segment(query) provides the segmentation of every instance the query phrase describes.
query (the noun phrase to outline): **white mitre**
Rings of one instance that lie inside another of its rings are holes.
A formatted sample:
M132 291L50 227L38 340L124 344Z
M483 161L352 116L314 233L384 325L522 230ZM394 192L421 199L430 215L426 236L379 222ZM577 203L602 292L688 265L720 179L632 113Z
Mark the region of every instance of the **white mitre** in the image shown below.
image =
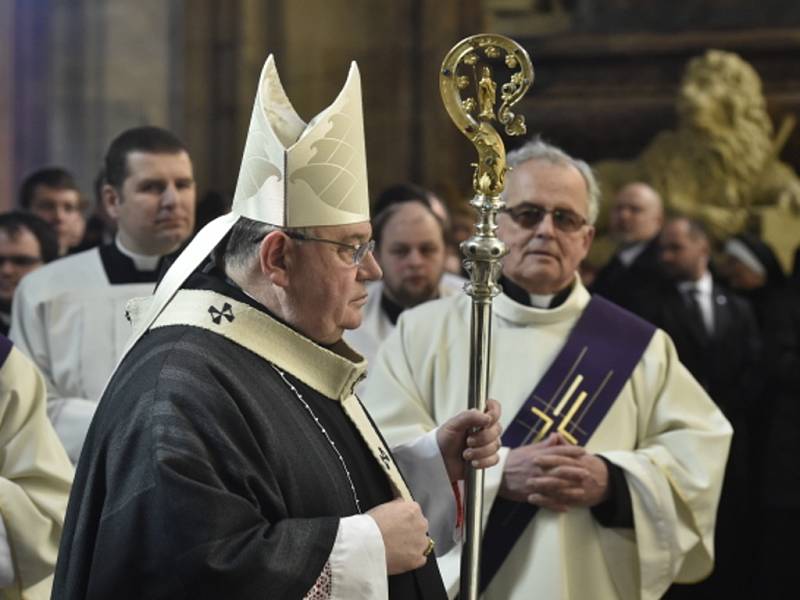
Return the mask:
M120 361L153 323L183 284L241 217L288 228L343 225L369 221L369 208L360 78L357 66L353 61L344 86L335 101L307 124L297 115L281 84L272 55L269 55L261 74L231 212L212 221L200 230L164 275L152 297L133 309L138 313L134 323L134 330Z
M357 65L353 63L343 88L334 102L307 125L298 115L287 97L279 77L271 54L263 69L253 111L232 208L233 212L252 219L283 227L307 227L351 224L370 220L360 80Z

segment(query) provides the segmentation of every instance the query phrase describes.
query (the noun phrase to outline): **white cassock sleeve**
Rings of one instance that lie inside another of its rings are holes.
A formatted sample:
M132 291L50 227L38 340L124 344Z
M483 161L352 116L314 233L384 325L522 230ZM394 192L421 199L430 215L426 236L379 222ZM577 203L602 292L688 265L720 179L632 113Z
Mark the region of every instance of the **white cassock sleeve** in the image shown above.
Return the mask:
M388 597L388 590L385 551L381 533L375 521L367 515L357 515L341 519L334 545L325 570L321 576L330 592L330 600L382 599ZM445 469L434 430L409 443L394 447L392 452L415 498L420 504L424 514L429 521L430 535L434 541L437 555L444 554L452 548L456 541L456 523L457 515L456 498Z
M410 442L393 447L392 452L415 499L420 505L429 523L429 534L435 543L435 555L441 556L450 550L458 540L457 536L461 529L456 529L458 509L456 505L456 496L446 470L436 438L436 429Z
M18 349L31 359L44 377L47 393L47 414L72 463L76 464L86 435L98 402L78 397L60 397L55 379L47 334L47 321L44 305L31 301L23 279L14 296L9 337Z
M638 551L641 598L658 597L674 581L690 583L698 581L710 573L714 560L714 531L716 514L732 431L731 426L678 358L674 345L667 335L658 331L630 381L635 395L641 395L637 442L635 450L603 450L598 453L623 469L630 490L635 524L635 543L627 552ZM613 529L600 528L600 542L607 551L625 553L625 545Z
M388 598L388 584L385 549L381 533L375 520L368 515L364 514L342 518L328 563L331 577L330 600L383 600Z

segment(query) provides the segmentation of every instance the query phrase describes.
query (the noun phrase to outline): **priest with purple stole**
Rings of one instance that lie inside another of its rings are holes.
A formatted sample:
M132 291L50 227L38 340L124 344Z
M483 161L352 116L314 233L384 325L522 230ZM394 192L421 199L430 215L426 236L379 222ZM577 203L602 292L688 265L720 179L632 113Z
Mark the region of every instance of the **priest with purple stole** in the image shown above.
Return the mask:
M458 487L466 459L481 469L497 463L500 431L497 402L486 413L463 411L431 433L390 450L353 390L366 371L366 361L342 340L343 330L358 327L367 297L366 284L382 274L372 254L360 82L355 64L338 98L308 124L301 120L286 97L271 56L262 71L231 213L204 226L163 276L152 297L127 307L135 331L101 399L79 461L57 564L53 596L54 600L250 598L356 600L444 600L446 596L434 556L449 549L456 539Z
M704 578L713 570L715 517L731 436L730 424L678 359L674 345L664 332L602 298L589 296L576 271L591 246L600 195L589 165L538 139L509 154L504 209L498 218L498 235L510 250L503 260L502 294L494 299L489 395L503 402L501 463L486 471L483 551L481 583L485 600L659 599L673 581L692 583ZM402 443L431 430L459 411L468 397L471 300L465 294L434 301L404 313L391 336L383 343L367 381L365 403L390 443ZM452 598L458 588L460 551L458 547L440 559L439 567Z

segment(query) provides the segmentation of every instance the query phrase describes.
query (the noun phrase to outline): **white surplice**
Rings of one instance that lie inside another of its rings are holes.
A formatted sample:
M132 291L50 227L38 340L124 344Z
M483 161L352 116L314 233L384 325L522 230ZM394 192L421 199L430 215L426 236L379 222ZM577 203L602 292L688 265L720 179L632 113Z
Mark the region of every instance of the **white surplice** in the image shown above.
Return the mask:
M678 359L673 343L663 331L657 331L619 396L586 447L623 469L631 496L635 528L606 528L599 524L588 509L573 509L564 514L542 509L529 524L484 595L485 600L520 600L534 597L543 600L658 599L673 581L692 582L707 576L713 565L713 527L731 435L730 424ZM471 298L455 296L418 307L401 315L397 327L381 348L368 376L364 402L390 444L400 443L434 427L467 406ZM489 396L503 402L502 424L506 427L555 358L591 297L579 281L565 302L555 309L537 309L518 304L503 294L494 300L494 312ZM440 569L451 596L457 591L460 555L458 548L440 560ZM508 448L502 448L500 465L486 471L485 498L486 515L498 491Z
M125 305L131 298L151 295L154 283L111 284L105 271L98 249L94 248L48 264L24 277L17 288L12 305L12 323L9 335L19 349L30 357L45 377L48 393L48 414L72 461L77 462L84 439L99 398L131 334L131 326L125 317Z

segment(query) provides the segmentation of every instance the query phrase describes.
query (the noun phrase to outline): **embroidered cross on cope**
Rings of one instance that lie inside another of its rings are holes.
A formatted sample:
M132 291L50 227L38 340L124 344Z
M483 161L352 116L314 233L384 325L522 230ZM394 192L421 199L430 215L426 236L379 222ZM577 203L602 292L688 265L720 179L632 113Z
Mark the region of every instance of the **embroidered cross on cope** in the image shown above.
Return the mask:
M554 429L572 444L585 446L612 406L655 332L655 326L595 295L573 328L563 348L522 406L502 436L502 446L513 448L543 440ZM526 503L517 503L497 496L492 507L485 531L481 572L481 590L486 588L522 533L536 514L536 507ZM535 348L531 358L535 361Z
M210 305L208 311L211 316L212 320L215 324L220 324L223 317L229 322L233 322L235 318L233 314L231 305L226 302L223 306L222 310L217 309L214 305Z

